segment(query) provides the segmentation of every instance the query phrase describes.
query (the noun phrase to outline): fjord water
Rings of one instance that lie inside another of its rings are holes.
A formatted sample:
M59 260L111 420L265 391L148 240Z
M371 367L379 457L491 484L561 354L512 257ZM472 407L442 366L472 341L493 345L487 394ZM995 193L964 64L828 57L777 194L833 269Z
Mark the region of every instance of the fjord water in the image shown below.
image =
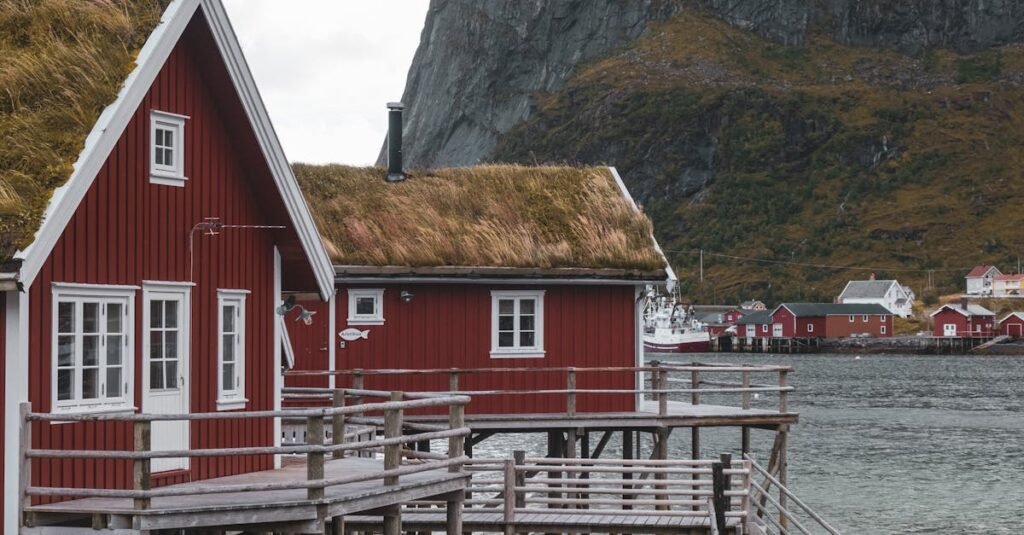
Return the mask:
M1024 472L1024 357L865 355L858 359L853 355L768 355L742 354L648 355L648 360L658 358L679 362L719 362L793 365L790 384L796 387L790 398L790 409L800 413L799 424L792 428L789 452L791 490L845 534L1006 534L1023 532ZM544 439L535 434L487 440L476 447L476 456L507 455L512 449L525 449L536 455L544 454ZM703 429L702 458L730 451L737 459L740 440L738 428ZM752 430L753 450L765 466L774 435L768 431ZM689 458L691 434L681 428L670 439L671 454L677 458ZM737 395L703 395L702 402L737 406ZM771 408L778 402L774 396L761 395L754 407ZM620 455L618 437L604 450L606 458ZM755 381L774 382L778 379L764 375ZM644 439L644 448L650 452L649 439Z
M1024 357L863 355L735 355L662 355L666 360L787 364L795 367L789 383L797 388L791 395L790 408L800 414L799 424L793 427L790 439L789 487L800 497L844 533L898 533L989 534L1022 532L1021 506L1024 492ZM721 451L734 451L739 440L738 431L721 429L702 432L702 456L712 456ZM765 465L772 440L767 431L753 431L755 453ZM671 443L682 454L689 449L688 432ZM768 409L775 400L762 400L761 405ZM714 401L728 404L726 397Z

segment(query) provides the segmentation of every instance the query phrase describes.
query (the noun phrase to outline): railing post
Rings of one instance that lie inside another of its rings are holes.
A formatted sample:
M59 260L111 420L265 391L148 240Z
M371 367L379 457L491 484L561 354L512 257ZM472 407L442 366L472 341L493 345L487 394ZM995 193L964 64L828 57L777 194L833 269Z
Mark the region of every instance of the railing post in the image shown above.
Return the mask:
M691 390L694 390L691 394L691 403L694 405L700 405L700 394L698 391L700 387L700 372L694 369L691 373Z
M522 450L515 450L513 453L513 458L515 466L519 470L515 470L514 477L514 485L517 487L525 487L526 481L526 473L521 469L525 464L526 451ZM517 491L514 495L514 504L516 508L521 508L525 507L525 493Z
M574 367L570 367L567 372L567 388L568 392L567 397L567 414L570 416L576 416L576 403L577 399L576 392L576 370Z
M340 445L345 442L346 426L345 415L340 413L332 414L332 441L333 445ZM335 389L333 393L332 406L336 409L344 407L346 403L346 394L345 389ZM332 455L333 458L340 459L345 457L345 450L335 450Z
M464 406L460 404L453 404L449 406L449 430L461 429L465 426L464 417ZM448 455L449 459L455 459L463 456L465 448L465 436L449 437L448 450ZM449 472L454 473L461 471L462 467L462 463L449 465Z
M784 370L779 370L779 385L780 389L779 396L779 412L784 413L788 412L788 392L784 390L788 387L788 371L783 369Z
M730 470L732 467L731 458L731 454L727 453L722 453L719 457L723 470ZM724 499L722 503L715 505L725 513L731 511L731 498L723 495ZM723 486L725 491L731 490L732 482L731 476L723 473Z
M745 471L743 477L741 503L741 509L743 513L741 518L742 534L751 533L749 523L751 515L751 485L753 474L753 468L752 463L748 460L743 460L743 467Z
M352 377L352 389L357 390L363 390L365 387L364 375L362 369L354 369ZM362 404L362 396L358 396L354 398L353 403L354 405L358 405ZM362 414L358 414L358 416L362 416Z
M742 394L742 410L748 410L751 408L751 394L749 390L751 384L750 371L742 371L742 387L744 390ZM741 453L745 454L750 452L750 429L746 426L741 427Z
M459 373L456 369L452 369L449 373L449 393L453 394L459 391Z
M402 409L389 409L385 411L384 426L385 438L396 438L402 436L402 427L403 413ZM400 467L402 458L402 444L395 444L384 446L384 470L392 470ZM387 476L384 480L385 486L394 486L398 484L399 476ZM393 391L391 394L391 401L395 402L402 401L404 397L403 391Z
M137 491L149 491L151 488L151 458L136 458L133 463L133 488ZM145 421L134 421L134 451L138 453L143 452L147 453L151 451L151 422L147 420ZM149 508L151 504L150 498L134 498L134 508L137 510L145 510Z
M28 486L31 486L31 460L28 455L32 442L32 435L31 430L32 422L28 420L31 413L31 404L28 402L22 402L19 407L20 419L20 442L19 442L21 462L21 470L19 486L21 508L20 523L21 527L31 527L33 523L27 510L31 505L31 498L27 493Z
M659 416L665 417L668 416L668 393L666 392L668 383L668 370L660 369L658 375L658 394Z
M306 420L306 444L310 446L322 446L324 443L324 418L322 414L317 416L309 416ZM307 481L322 481L324 478L324 452L311 452L307 454ZM323 486L312 487L307 489L307 499L311 501L320 500L324 498L324 490Z
M517 473L513 459L504 459L504 495L503 499L504 511L504 532L508 535L515 533L513 525L514 522L517 494L515 490Z
M727 485L723 469L723 462L714 462L712 465L712 477L713 497L711 501L713 505L713 517L708 520L717 526L718 533L725 533L726 528L724 504L726 501L725 490Z

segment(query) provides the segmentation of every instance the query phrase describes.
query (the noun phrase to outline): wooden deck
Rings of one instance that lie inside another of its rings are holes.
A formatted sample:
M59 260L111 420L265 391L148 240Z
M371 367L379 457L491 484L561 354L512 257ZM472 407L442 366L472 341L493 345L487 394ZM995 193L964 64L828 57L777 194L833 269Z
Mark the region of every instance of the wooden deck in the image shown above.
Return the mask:
M711 528L709 518L674 516L655 516L646 511L600 514L585 510L577 510L574 515L537 509L537 512L517 514L513 526L516 533L597 533L708 534ZM417 532L435 532L444 531L446 523L446 513L442 510L426 512L403 511L402 516L402 530ZM466 510L463 514L463 529L468 532L506 532L504 514L500 511L490 511ZM367 516L350 516L345 519L346 530L367 531L380 530L381 519ZM728 518L727 523L729 528L734 529L741 524L738 518Z
M640 410L632 412L591 413L582 412L571 415L564 413L465 415L465 424L475 432L542 432L573 428L585 428L593 430L648 430L657 428L731 426L750 427L774 429L781 425L790 425L798 423L798 413L705 404L695 404L679 401L668 401L668 412L665 416L658 415L658 401L645 400L640 406ZM443 421L444 416L409 416L407 421L436 422Z
M315 531L321 519L373 510L414 500L461 492L465 487L469 476L463 472L451 473L443 469L402 476L397 486L384 486L378 479L326 488L323 500L309 501L305 489L205 494L153 498L149 509L136 511L130 498L86 498L45 505L32 506L28 510L39 525L54 524L89 516L102 518L104 526L115 529L150 530L232 526L238 528L258 526L265 530L276 528ZM305 463L289 465L279 469L182 484L175 487L301 482L307 479ZM371 459L347 458L327 461L324 466L326 479L383 471L383 461ZM39 527L39 533L52 533Z

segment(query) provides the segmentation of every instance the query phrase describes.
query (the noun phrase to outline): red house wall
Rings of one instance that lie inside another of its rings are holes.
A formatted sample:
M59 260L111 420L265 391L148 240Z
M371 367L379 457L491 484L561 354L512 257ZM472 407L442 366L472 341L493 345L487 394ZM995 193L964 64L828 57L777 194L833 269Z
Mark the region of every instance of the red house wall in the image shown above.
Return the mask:
M1024 335L1024 320L1016 316L1009 316L1000 323L1000 334L1002 335L1018 337Z
M262 224L270 221L254 198L254 177L264 173L262 160L248 166L235 145L245 132L223 120L224 102L214 102L211 88L198 63L200 57L210 57L210 51L198 52L184 39L176 47L30 288L30 399L34 412L48 412L51 404L51 372L52 282L140 285L146 280L189 281L188 230L205 217L218 215L225 224ZM190 401L192 412L216 411L217 343L216 288L251 289L246 306L246 410L273 409L273 378L277 365L273 360L273 233L225 229L217 236L197 236L195 243L195 285L192 290ZM149 184L148 175L149 112L151 108L191 116L185 127L185 171L189 181L185 188ZM35 460L32 470L34 484L50 486L130 487L132 468L127 462L70 460ZM118 423L71 423L54 425L35 423L32 430L34 448L102 449L132 449L132 428ZM271 421L236 420L193 422L190 433L192 448L270 445L274 441ZM271 468L271 456L192 459L190 470L165 475L156 481L163 484ZM142 291L137 290L135 306L135 403L141 408L142 354Z
M794 337L796 330L793 314L787 309L783 307L778 309L775 313L771 315L771 323L769 326L769 336L775 336L774 327L775 324L782 324L782 337Z
M844 338L856 334L866 333L874 337L887 337L892 336L893 328L893 315L868 315L866 322L863 315L853 315L854 321L849 320L850 315L832 315L827 318L826 336L830 338ZM885 333L882 332L882 327L885 327Z
M347 342L336 350L338 369L435 368L507 368L636 366L635 289L631 286L581 285L544 287L544 358L491 359L491 290L528 288L493 287L480 284L412 285L365 286L385 289L383 300L384 326L354 325L361 330L370 330L369 339ZM565 372L538 372L532 373L494 373L466 374L460 378L460 390L565 389ZM530 413L565 412L565 395L476 396L466 411L473 413ZM448 374L401 377L366 377L366 388L412 391L448 390ZM632 372L578 372L577 388L628 389L636 388ZM577 399L578 411L610 411L633 410L634 395L581 395ZM337 294L337 332L347 328L348 296L343 286ZM415 294L411 301L403 303L398 296L403 289ZM336 384L340 387L351 385L349 377L341 376Z
M944 336L944 325L951 323L957 325L957 332L959 336L970 330L969 321L967 317L957 312L947 309L943 309L933 317L933 336Z
M315 313L312 326L296 320L298 311L289 312L285 317L285 323L295 356L294 370L329 370L329 344L338 339L337 335L331 333L329 318L329 303L316 298L297 301L300 305ZM285 376L285 387L310 387L325 388L329 386L328 376L307 377L297 376Z

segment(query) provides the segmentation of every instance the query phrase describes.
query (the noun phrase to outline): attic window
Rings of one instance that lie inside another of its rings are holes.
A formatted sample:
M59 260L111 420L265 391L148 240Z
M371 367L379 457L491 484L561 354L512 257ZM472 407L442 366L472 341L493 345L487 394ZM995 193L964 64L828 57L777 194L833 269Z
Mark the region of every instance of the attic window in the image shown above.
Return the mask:
M184 174L184 136L185 122L189 117L153 110L150 117L150 183L183 187L187 180Z
M383 306L383 289L351 289L347 291L349 296L348 319L347 323L350 325L384 325Z

